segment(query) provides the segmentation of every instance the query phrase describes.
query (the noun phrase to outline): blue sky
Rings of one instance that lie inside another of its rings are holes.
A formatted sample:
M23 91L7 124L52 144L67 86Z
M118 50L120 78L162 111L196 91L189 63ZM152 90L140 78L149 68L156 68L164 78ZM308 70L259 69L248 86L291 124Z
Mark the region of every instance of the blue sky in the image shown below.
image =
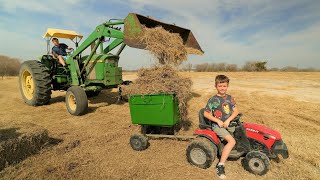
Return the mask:
M97 25L111 18L125 18L130 11L152 17L162 21L175 24L192 30L202 48L206 53L202 56L190 55L189 61L193 64L207 63L226 63L242 65L247 61L258 60L268 60L268 67L297 66L301 68L312 67L320 68L320 0L255 0L200 0L196 1L176 0L99 0L66 0L62 1L32 0L25 1L5 0L0 0L0 54L21 58L22 60L34 59L40 55L46 53L46 41L41 37L48 27L74 30L86 37ZM121 56L120 65L126 69L134 69L150 65L153 61L147 51L127 47ZM71 41L64 41L71 46Z

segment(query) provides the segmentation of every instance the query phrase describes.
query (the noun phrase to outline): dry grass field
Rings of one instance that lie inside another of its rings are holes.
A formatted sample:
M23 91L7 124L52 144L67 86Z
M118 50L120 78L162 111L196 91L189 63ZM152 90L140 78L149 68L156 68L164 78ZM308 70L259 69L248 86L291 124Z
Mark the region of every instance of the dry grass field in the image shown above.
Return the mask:
M29 157L17 165L7 167L0 174L0 179L139 179L217 179L213 166L204 170L191 166L186 160L185 152L188 142L184 141L164 140L150 140L150 146L147 150L140 152L133 151L129 144L129 139L132 134L139 131L139 127L131 124L129 108L128 103L116 104L117 96L117 90L103 91L99 96L89 99L89 112L85 115L78 117L72 116L67 112L64 101L65 92L53 92L51 101L49 105L38 107L32 107L25 104L22 100L18 86L18 78L13 77L0 80L0 129L18 128L17 130L37 127L48 130L50 137L63 140L58 144L44 149L38 154ZM226 162L226 174L229 179L319 179L320 171L320 73L297 73L265 72L261 73L235 72L233 73L223 73L231 78L229 93L236 97L239 110L244 114L242 120L262 124L279 131L289 150L289 158L279 162L271 161L271 169L266 175L261 177L251 174L243 169L240 160ZM215 93L214 84L214 77L219 73L205 73L185 72L181 75L192 78L193 84L193 97L189 103L189 118L192 123L188 129L180 130L180 134L191 135L198 125L197 113L200 108L204 107L209 97ZM133 80L137 76L133 73L124 73L124 80Z

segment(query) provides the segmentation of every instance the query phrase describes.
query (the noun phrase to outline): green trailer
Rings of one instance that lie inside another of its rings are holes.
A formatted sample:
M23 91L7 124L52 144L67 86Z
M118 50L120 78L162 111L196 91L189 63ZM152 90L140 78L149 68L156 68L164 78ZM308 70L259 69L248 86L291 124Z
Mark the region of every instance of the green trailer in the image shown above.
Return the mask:
M135 124L147 126L158 126L171 127L177 124L179 121L180 115L179 117L178 101L175 95L167 94L155 94L151 95L135 95L130 97L129 101L131 118L132 120L132 124Z
M130 145L134 150L141 151L147 148L148 144L148 139L155 138L161 138L188 139L193 139L195 136L179 136L175 135L175 130L178 130L180 122L179 104L178 100L174 94L152 94L150 95L136 95L130 96L129 100L130 112L132 124L141 125L141 133L132 135L130 139Z

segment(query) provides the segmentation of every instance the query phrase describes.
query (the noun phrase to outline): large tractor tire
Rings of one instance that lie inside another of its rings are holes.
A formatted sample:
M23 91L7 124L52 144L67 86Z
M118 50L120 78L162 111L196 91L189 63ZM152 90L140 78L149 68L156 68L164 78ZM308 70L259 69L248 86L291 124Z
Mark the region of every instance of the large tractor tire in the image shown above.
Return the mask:
M23 99L26 104L34 106L39 106L48 104L51 98L51 79L49 71L50 70L41 63L41 62L34 60L29 60L31 61L26 61L21 65L19 73L19 85L21 94Z
M86 113L88 108L88 101L87 96L85 92L81 87L77 86L73 86L69 88L68 88L65 99L68 112L73 115L78 116L82 115Z
M197 167L204 169L209 168L217 155L217 148L215 144L214 144L208 139L204 137L198 137L190 143L187 148L186 153L187 159L189 163Z

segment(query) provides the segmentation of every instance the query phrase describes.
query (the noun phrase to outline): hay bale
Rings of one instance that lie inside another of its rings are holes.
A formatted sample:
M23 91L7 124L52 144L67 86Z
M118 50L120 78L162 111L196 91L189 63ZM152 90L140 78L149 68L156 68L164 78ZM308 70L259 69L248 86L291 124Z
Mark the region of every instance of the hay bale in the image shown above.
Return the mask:
M134 83L127 86L122 86L122 93L129 96L138 94L142 95L157 94L161 93L168 94L175 94L179 101L179 107L180 115L181 119L187 119L187 104L188 100L191 96L191 91L192 81L188 78L184 78L179 76L178 71L171 66L167 65L161 66L155 66L151 68L143 68L138 71L138 77Z
M21 133L16 132L16 128L11 128L9 129L1 129L0 132L0 171L2 170L9 165L18 163L23 160L27 158L29 156L37 153L48 143L49 139L48 133L47 130L41 129L39 129L33 132Z

